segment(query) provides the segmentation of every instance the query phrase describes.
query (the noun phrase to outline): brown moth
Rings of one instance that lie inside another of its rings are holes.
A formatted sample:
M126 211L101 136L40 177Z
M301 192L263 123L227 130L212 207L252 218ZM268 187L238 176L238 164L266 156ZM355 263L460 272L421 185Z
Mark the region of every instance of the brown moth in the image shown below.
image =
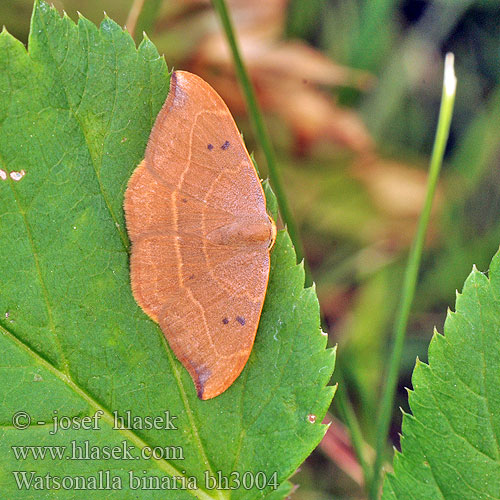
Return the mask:
M131 281L134 298L146 314L159 324L174 353L191 375L200 399L210 399L224 392L243 370L252 349L265 297L270 268L270 251L276 236L276 226L267 213L263 189L231 114L220 96L201 78L183 71L172 73L169 95L155 122L146 149L145 158L132 174L125 195L125 211L127 228L131 243Z

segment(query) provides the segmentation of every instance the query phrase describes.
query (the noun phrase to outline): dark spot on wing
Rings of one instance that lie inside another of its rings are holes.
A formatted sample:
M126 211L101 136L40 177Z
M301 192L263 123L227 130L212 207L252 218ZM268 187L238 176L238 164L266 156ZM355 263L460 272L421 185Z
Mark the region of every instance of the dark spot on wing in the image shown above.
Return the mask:
M182 202L187 203L188 200L186 198L182 198Z
M197 377L197 381L195 383L197 390L197 394L200 399L203 399L203 395L205 387L206 381L210 378L211 372L207 367L203 366L194 367Z
M240 323L242 326L245 325L245 319L243 317L239 316L237 316L236 319L236 321Z
M223 145L221 147L222 150L226 150L228 149L230 145L229 141L225 141Z
M195 277L194 274L192 274L189 276L189 280L195 279L193 278Z
M213 145L212 144L208 144L207 146L208 150L211 150L209 151L213 150Z
M228 317L227 319L226 317L222 319L222 323L225 324L225 325L229 323Z

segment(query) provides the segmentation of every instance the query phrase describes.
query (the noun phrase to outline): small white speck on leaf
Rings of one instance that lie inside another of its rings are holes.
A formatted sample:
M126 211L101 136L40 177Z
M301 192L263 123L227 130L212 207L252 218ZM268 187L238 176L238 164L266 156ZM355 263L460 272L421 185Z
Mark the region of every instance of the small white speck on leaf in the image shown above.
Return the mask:
M20 181L24 176L26 174L25 170L20 170L22 171L14 171L10 172L10 176L12 180L16 181Z

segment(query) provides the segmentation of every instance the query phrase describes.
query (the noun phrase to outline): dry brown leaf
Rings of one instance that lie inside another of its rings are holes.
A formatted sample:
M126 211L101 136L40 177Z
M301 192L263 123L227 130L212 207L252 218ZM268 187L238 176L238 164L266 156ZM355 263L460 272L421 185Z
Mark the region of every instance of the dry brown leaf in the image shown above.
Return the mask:
M363 183L374 204L385 217L384 237L396 247L406 246L413 238L417 222L425 201L427 186L427 171L417 169L400 162L374 157L364 159L353 165L352 170L353 176ZM440 211L442 204L443 195L441 187L438 185L434 199L431 215L431 221L427 239L428 243L432 242L437 235L436 229L432 223Z

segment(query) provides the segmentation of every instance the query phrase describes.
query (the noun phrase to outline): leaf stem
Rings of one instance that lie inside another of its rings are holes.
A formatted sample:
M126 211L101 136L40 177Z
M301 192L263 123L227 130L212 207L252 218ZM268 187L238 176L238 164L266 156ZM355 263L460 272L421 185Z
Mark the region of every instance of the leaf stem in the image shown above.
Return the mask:
M159 0L134 0L133 4L129 12L126 23L127 29L137 43L139 43L142 39L144 31L150 36L151 36L162 2Z
M378 498L381 481L381 471L387 436L390 423L403 347L411 307L415 292L419 268L425 240L425 236L430 217L432 202L436 187L448 137L455 98L456 82L453 66L454 54L448 53L445 60L444 79L442 96L437 129L430 164L426 196L423 209L419 219L418 226L406 267L401 299L398 310L393 333L394 339L394 345L390 358L386 384L383 392L381 404L377 422L377 428L375 452L375 458L371 483L369 487L369 499L374 500Z
M335 400L344 423L349 431L351 442L358 461L363 471L364 484L368 486L371 476L371 471L365 459L364 446L364 442L359 424L355 413L347 394L347 390L345 380L343 377L342 371L337 368L336 376L340 386L337 392Z
M226 35L232 54L238 79L245 96L248 110L258 141L265 155L271 184L276 195L280 211L296 250L297 260L301 261L304 255L302 243L286 197L280 172L278 166L275 152L273 147L256 98L254 89L251 82L247 71L242 59L235 35L231 19L226 5L225 0L212 0L213 6L218 15Z

